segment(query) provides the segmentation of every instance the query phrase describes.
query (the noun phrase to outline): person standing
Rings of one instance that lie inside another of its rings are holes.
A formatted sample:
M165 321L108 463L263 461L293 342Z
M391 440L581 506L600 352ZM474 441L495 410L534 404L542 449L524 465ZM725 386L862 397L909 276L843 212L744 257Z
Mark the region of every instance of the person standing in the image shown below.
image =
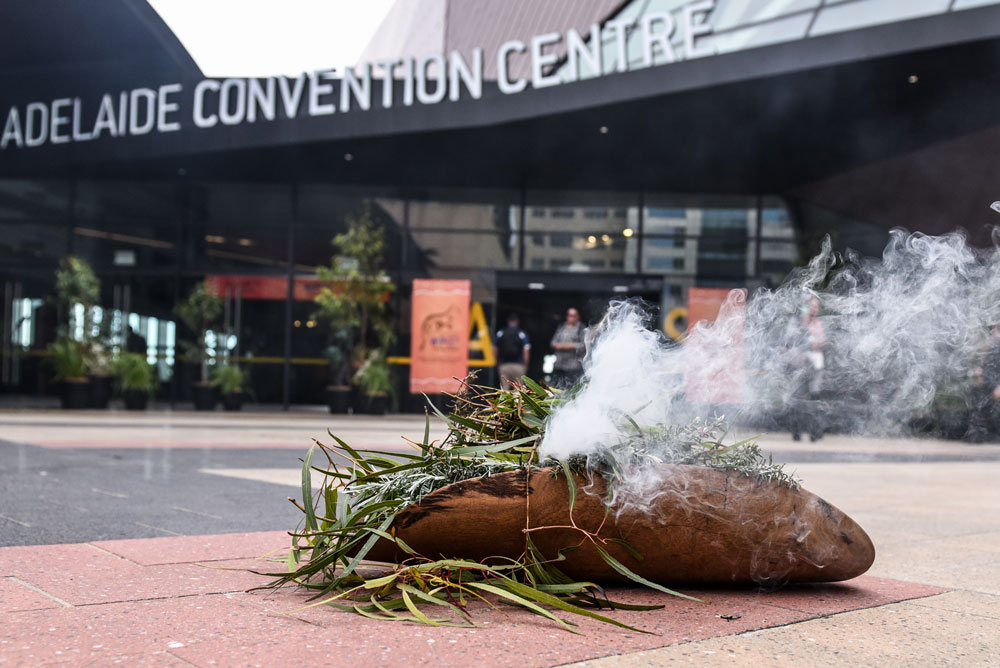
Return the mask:
M519 326L519 318L517 314L512 313L508 315L506 328L497 332L494 354L498 362L501 389L508 390L512 388L512 381L519 381L521 377L525 375L529 364L531 347L529 337Z
M820 312L820 303L818 298L812 296L801 308L800 318L794 318L789 327L789 338L792 346L793 372L792 378L795 396L792 401L792 440L800 440L803 431L807 431L812 441L818 440L823 434L823 422L819 412L819 400L823 387L827 341L825 331L819 316Z
M578 310L572 307L567 310L566 320L557 330L551 341L551 347L555 352L556 360L553 366L552 386L559 389L566 389L576 384L581 378L583 371L582 361L585 351L585 331L580 319Z

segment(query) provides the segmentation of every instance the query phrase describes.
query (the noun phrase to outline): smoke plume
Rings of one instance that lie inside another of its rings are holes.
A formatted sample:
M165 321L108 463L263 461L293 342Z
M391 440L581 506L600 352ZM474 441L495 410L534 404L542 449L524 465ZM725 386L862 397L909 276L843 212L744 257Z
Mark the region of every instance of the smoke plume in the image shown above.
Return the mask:
M714 324L694 324L684 344L675 344L653 329L643 306L633 301L614 301L599 324L592 328L585 363L584 387L552 415L539 454L563 460L572 456L615 457L616 445L629 438L636 425L670 427L724 412L731 422L779 427L774 418L798 409L842 432L891 434L908 428L914 418L927 412L937 397L950 393L971 402L967 389L980 371L983 353L992 345L990 326L1000 322L1000 264L997 251L972 249L960 233L934 237L894 229L881 259L833 252L829 240L807 266L795 270L777 290L757 290L747 298L741 290L732 292ZM813 362L802 346L802 316L814 297L818 302L824 349L821 392L810 394L804 386L804 369ZM671 462L677 434L666 428L656 459Z

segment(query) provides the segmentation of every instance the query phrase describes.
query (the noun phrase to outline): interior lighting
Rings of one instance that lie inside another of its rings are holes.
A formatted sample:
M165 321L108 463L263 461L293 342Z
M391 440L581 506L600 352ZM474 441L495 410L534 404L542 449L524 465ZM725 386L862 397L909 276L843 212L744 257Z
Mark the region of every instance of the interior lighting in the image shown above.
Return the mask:
M294 327L298 328L301 327L301 323L302 324L300 320L295 320L293 323Z
M625 228L622 233L624 237L629 238L633 236L634 232L631 228Z
M308 320L306 323L306 327L309 328L314 328L317 324L315 320Z
M612 241L610 235L606 234L602 234L601 237L602 243L606 246L607 246L611 245Z
M919 80L918 75L914 74L910 74L908 78L908 83L913 84L917 83Z
M608 126L606 126L602 125L601 127L600 125L599 132L604 135L608 134L609 130Z
M350 153L345 153L344 156L344 160L349 162L353 160L354 156Z
M248 247L253 245L253 241L251 239L245 238L240 238L237 243L241 246Z
M214 243L221 244L225 242L225 238L223 236L215 235L205 235L205 241L209 243Z

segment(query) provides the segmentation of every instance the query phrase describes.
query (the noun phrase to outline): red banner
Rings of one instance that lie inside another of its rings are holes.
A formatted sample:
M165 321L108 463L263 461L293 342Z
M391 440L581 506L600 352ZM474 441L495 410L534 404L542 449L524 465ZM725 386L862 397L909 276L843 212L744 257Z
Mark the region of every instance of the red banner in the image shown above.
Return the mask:
M469 280L440 280L414 279L412 298L410 391L414 393L455 393L460 387L460 381L468 374L469 320L471 284Z
M742 401L744 378L744 352L743 339L746 297L745 291L725 288L690 288L688 300L688 335L686 341L686 400L693 403L722 404L738 403Z
M286 276L218 275L208 275L206 280L212 293L218 297L225 297L227 292L234 297L238 295L244 300L286 300L288 284ZM294 279L293 298L297 301L312 301L322 288L324 284L318 279L314 277L298 277Z

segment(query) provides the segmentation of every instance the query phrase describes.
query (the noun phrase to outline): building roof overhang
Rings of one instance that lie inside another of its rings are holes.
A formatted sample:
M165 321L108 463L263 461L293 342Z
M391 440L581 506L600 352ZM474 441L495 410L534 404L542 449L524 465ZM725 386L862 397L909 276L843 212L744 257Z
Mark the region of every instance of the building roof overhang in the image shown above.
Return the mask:
M996 128L1000 93L1000 5L980 8L697 59L508 95L486 85L482 99L361 111L206 128L185 124L179 132L0 151L0 177L192 178L309 181L402 189L452 187L751 193L776 193L815 197L827 180ZM180 67L144 84L151 88L173 81L192 91L201 73ZM970 172L996 173L996 159L984 152L971 158ZM32 101L16 87L5 90L3 108ZM81 97L109 87L93 80ZM42 99L78 93L52 91Z

